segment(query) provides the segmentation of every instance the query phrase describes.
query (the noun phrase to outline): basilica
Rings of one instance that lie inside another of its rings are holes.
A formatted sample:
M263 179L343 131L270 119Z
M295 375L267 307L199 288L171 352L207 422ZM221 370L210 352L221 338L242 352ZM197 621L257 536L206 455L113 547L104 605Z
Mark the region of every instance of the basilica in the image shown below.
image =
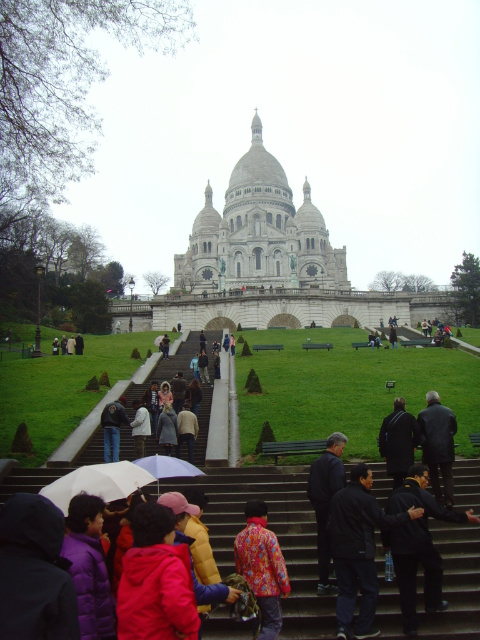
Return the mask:
M303 204L296 210L286 174L278 160L265 149L263 142L263 125L256 112L251 125L252 137L250 149L237 163L232 172L226 194L222 217L213 206L213 190L208 182L205 192L205 205L195 218L186 253L174 255L174 287L194 293L277 288L318 288L334 290L351 290L347 274L346 247L339 249L332 248L323 216L311 199L311 186L306 178L303 188Z

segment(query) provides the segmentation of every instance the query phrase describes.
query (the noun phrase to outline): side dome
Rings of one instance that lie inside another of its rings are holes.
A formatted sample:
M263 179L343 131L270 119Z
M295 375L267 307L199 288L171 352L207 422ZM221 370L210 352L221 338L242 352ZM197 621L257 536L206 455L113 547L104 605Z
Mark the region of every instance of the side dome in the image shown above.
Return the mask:
M299 231L316 230L320 229L325 231L326 229L324 218L320 211L311 201L311 190L310 185L306 179L303 187L304 197L304 201L297 211L295 219L296 224Z
M196 217L192 229L192 235L217 233L220 225L223 219L219 213L214 208L212 203L213 199L213 192L209 182L209 180L205 192L205 206Z

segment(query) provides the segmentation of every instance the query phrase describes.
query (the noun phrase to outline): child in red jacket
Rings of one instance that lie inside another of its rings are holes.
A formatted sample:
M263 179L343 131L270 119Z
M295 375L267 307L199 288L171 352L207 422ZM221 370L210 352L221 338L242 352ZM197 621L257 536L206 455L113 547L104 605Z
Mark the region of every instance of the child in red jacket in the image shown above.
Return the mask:
M137 505L132 514L131 526L136 547L127 551L123 561L123 573L119 585L117 606L118 626L118 640L178 640L179 636L187 640L197 640L200 623L196 608L188 547L185 545L173 546L176 520L172 510L154 502Z

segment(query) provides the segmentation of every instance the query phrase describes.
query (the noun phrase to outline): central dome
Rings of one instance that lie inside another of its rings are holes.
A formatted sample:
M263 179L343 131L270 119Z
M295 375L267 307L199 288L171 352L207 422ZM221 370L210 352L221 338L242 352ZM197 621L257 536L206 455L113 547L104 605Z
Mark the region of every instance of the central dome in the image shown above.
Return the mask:
M277 159L264 148L262 138L262 124L259 116L256 113L252 122L252 145L250 149L237 163L231 174L229 185L229 190L234 188L257 183L289 189L288 181L285 172Z

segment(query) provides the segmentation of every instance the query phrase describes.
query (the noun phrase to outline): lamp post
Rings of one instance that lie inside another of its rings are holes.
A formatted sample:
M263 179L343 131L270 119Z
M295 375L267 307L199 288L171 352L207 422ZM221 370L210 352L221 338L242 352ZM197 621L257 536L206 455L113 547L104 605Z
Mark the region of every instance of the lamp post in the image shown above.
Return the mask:
M40 264L35 265L35 269L38 281L38 296L37 323L35 337L35 348L32 357L37 358L42 357L41 346L41 333L40 329L41 315L41 278L44 272L44 267Z
M135 282L133 278L132 276L128 284L129 287L131 292L131 299L130 312L129 329L129 333L133 332L133 291L135 286Z

